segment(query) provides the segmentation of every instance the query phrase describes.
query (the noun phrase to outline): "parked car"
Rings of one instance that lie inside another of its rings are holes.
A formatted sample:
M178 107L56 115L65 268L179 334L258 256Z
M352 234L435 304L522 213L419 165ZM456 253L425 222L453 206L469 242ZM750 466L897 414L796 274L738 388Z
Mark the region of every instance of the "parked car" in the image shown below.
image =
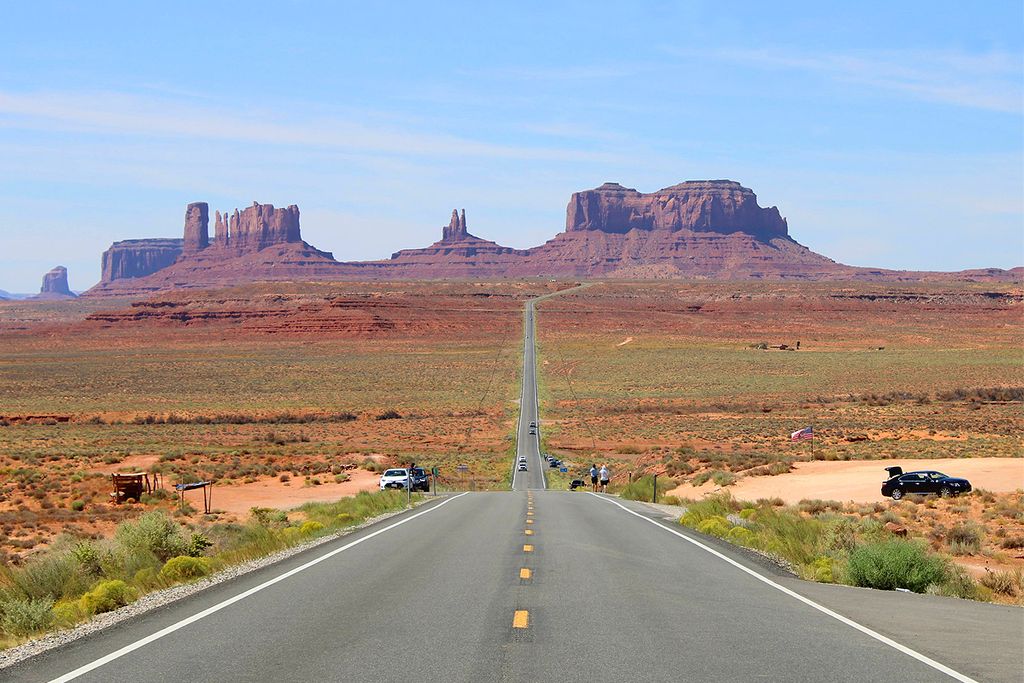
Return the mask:
M967 493L973 489L968 479L950 477L938 471L917 471L905 473L900 466L885 467L890 477L884 481L881 488L882 495L898 500L909 494L935 494L945 497Z
M419 491L428 492L430 491L430 475L426 470L420 467L413 467L411 470L411 488L413 492Z
M389 488L397 488L404 489L407 485L409 481L409 471L405 468L395 468L386 470L380 477L380 489L383 490Z
M551 459L548 464L550 468L557 468L561 466L561 462L559 460L555 459Z

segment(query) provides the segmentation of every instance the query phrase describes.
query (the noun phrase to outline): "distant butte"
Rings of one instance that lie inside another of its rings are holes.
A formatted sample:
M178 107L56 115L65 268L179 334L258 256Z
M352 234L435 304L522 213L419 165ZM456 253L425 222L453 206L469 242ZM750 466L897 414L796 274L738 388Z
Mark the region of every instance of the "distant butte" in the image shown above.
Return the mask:
M63 266L56 266L44 275L41 286L40 293L32 298L41 299L54 299L75 298L76 296L69 288L67 276L67 269Z
M182 239L127 240L114 243L103 255L103 279L86 295L135 294L181 288L210 288L255 281L316 280L569 277L576 278L680 279L927 280L958 279L1017 281L1024 279L1024 269L981 269L951 273L896 271L846 266L812 251L791 238L787 221L776 207L760 207L753 191L732 180L687 181L647 194L612 182L572 195L567 207L565 230L541 245L526 250L507 247L469 233L465 211L453 211L449 224L441 228L441 239L424 248L400 250L384 261L341 262L301 240L298 206L282 208L254 203L242 211L214 212L214 237L209 239L209 206L201 201L187 205Z

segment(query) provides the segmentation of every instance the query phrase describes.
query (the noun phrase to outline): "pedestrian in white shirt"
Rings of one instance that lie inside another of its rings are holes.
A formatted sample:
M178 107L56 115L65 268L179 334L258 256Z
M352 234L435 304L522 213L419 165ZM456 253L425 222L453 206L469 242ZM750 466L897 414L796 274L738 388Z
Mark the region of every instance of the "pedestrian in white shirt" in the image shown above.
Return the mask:
M599 471L599 478L600 482L601 492L606 493L607 491L607 486L610 480L610 472L606 465L602 465Z

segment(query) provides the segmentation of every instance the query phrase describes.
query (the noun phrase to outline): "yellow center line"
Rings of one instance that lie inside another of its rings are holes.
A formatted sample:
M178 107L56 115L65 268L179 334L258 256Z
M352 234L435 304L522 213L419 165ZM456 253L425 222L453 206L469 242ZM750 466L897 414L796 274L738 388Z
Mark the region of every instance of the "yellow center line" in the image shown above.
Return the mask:
M523 532L527 535L533 535L534 533L532 529L527 529Z
M530 544L524 544L523 549L524 552L533 552L534 548L534 546Z
M524 629L528 627L529 623L529 614L527 610L516 610L514 614L513 623L513 628Z
M532 519L527 519L526 522L528 524L533 524L534 522L534 520Z
M530 517L534 516L534 512L532 510L528 510L527 515L529 517Z
M520 568L520 579L527 580L531 579L532 575L532 571L528 568Z

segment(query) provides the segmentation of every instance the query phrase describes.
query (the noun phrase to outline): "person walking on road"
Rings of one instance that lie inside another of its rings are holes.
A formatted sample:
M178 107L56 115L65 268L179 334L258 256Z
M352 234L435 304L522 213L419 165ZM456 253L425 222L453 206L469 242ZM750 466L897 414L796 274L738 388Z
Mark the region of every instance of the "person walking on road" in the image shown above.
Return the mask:
M596 466L596 464L592 464L589 473L593 492L597 492L598 484L598 480L599 472Z
M607 493L607 486L610 480L610 471L608 470L607 465L602 465L599 472L599 476L600 488L602 493Z

